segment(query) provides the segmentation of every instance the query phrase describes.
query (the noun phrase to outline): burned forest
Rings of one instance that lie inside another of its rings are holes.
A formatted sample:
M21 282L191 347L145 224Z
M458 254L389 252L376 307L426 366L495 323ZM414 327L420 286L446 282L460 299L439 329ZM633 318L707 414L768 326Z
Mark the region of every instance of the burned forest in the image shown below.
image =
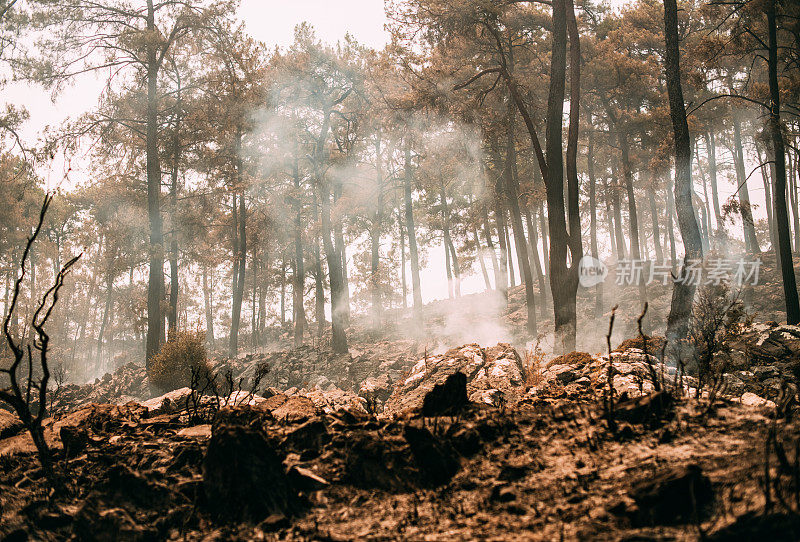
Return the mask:
M0 515L1 541L296 540L797 541L800 533L800 5L794 0L112 0L0 0Z

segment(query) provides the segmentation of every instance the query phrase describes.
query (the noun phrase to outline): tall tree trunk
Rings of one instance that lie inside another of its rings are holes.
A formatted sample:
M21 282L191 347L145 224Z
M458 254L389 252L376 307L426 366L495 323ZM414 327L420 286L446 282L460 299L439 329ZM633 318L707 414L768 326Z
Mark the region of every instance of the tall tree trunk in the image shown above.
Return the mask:
M254 245L251 256L252 280L251 303L251 346L254 348L258 347L259 342L257 324L257 296L259 263L257 257L257 251Z
M777 262L781 258L778 250L777 237L774 220L772 190L771 188L772 178L767 172L766 160L762 157L760 145L756 145L756 151L760 166L760 170L765 194L765 203L771 248L776 254ZM766 155L769 156L769 151Z
M443 234L448 280L448 289L452 291L452 297L460 297L460 268L455 249L451 236L449 218L449 208L446 196L444 183L440 180L440 195L442 206ZM451 261L452 263L452 273L451 270Z
M343 353L348 352L346 332L347 321L345 302L346 304L342 272L342 253L336 250L332 236L330 200L330 193L326 183L323 179L318 185L321 210L322 241L328 268L330 293L331 297L332 345L334 352Z
M303 302L305 283L305 273L302 234L303 230L300 173L297 158L295 158L292 171L295 192L293 196L294 224L294 262L293 295L294 333L294 344L296 348L302 345L306 321L305 311Z
M590 229L590 245L591 255L594 259L599 260L599 256L597 230L597 218L596 183L594 164L594 131L590 128L588 136L587 163L587 173L589 180ZM603 315L603 282L601 281L595 287L595 305L594 314L596 318Z
M604 178L603 183L605 200L607 228L608 230L612 253L618 262L622 258L619 252L616 240L616 226L614 220L614 213L611 206L611 193L612 187L610 186L608 178Z
M108 324L113 298L113 276L109 273L106 280L106 297L101 325L97 340L96 359L95 365L99 370L103 370L102 363L102 355L104 335Z
M514 261L511 244L511 237L509 234L507 218L506 216L503 217L504 225L504 230L503 230L507 253L506 258L508 270L509 284L509 288L512 289L516 287L516 278L514 265Z
M547 300L548 296L546 281L540 259L538 247L538 233L535 224L535 217L532 217L530 209L526 208L525 216L528 233L528 240L530 259L537 276L537 280L540 294L540 313L542 318L546 318L548 304Z
M722 236L724 228L719 201L718 190L718 171L716 159L716 144L713 131L710 130L704 133L704 138L707 151L707 158L709 166L709 172L711 188L711 192L716 228Z
M514 139L514 122L515 118L512 100L509 100L508 123L506 137L506 165L503 177L505 193L510 212L518 264L521 270L522 279L525 289L527 313L527 323L526 328L529 334L535 337L538 333L536 317L536 307L534 294L533 277L527 247L519 203L519 188L517 179L514 174L516 167L516 145Z
M286 320L285 300L286 284L286 254L284 249L281 255L281 265L280 288L280 317L281 329L285 328Z
M698 169L702 182L704 198L703 204L701 208L703 216L702 218L704 226L703 236L705 244L704 245L704 251L709 251L713 237L713 231L711 225L711 211L708 192L708 188L705 174L701 165L699 151L699 145L695 141L694 149Z
M677 261L676 245L674 233L674 218L675 211L674 188L674 184L671 177L669 178L667 190L667 231L670 250L670 263L673 273L675 272Z
M164 253L162 223L160 211L161 171L158 143L158 102L157 83L159 67L156 47L154 43L147 43L147 95L146 118L146 163L148 206L148 216L150 232L149 239L149 269L147 303L146 363L148 370L151 358L159 351L165 339L164 323L161 304L164 294ZM149 32L155 32L155 14L153 0L147 0L146 26Z
M700 235L692 200L691 158L691 141L688 126L682 88L679 55L678 20L677 0L664 0L665 42L666 46L665 63L666 78L671 118L673 126L675 153L675 200L677 208L679 226L685 249L684 263L677 278L682 279L674 282L670 309L667 322L666 337L672 354L670 359L674 362L682 357L680 345L687 338L689 323L696 286L695 282L687 279L686 265L689 261L702 259L703 253Z
M502 192L497 190L497 185L495 188L495 224L498 235L498 240L500 251L500 258L499 262L500 272L500 281L497 287L499 291L506 303L508 302L508 290L509 286L508 277L508 252L505 234L506 229L504 211L501 200L502 196Z
M401 277L402 295L402 303L403 309L408 309L408 292L407 281L406 264L405 241L405 232L402 220L400 208L398 204L397 209L397 219L398 231L400 242Z
M234 271L236 275L234 286L232 305L232 320L229 341L229 355L234 358L238 352L238 340L245 283L245 273L247 246L246 241L246 213L244 197L243 191L238 197L238 211L235 216L235 222L237 230L237 252L235 256L237 260ZM234 194L234 206L236 206L236 194ZM239 177L239 167L237 167L237 177Z
M492 287L484 256L483 249L480 243L478 232L477 225L473 223L472 228L473 240L476 251L476 258L478 259L485 286L485 291L490 291Z
M546 188L550 242L550 270L549 274L554 310L555 352L574 351L576 342L576 295L578 280L578 266L582 244L578 210L578 193L576 164L578 127L580 52L578 34L571 0L553 0L553 35L550 79L546 123ZM566 156L568 201L566 207L564 199L564 159L562 153L562 129L566 71L567 26L569 27L570 49L570 118ZM564 213L569 212L569 231L567 231L567 218ZM568 266L568 257L573 263Z
M326 324L325 313L325 298L322 261L320 255L319 239L315 238L313 243L314 261L315 285L315 318L317 325L317 337L321 338L324 333ZM315 223L320 223L320 213L316 194L314 191L313 196L313 207L315 218Z
M629 145L627 133L622 132L618 132L617 137L621 151L621 160L627 198L629 221L629 230L631 258L634 260L642 260L642 255L640 241L637 210L633 182L633 177L629 154Z
M371 269L370 284L372 301L373 323L376 330L381 328L383 316L383 311L381 299L379 270L380 262L380 241L382 222L383 198L383 177L381 155L381 136L380 131L377 132L375 145L376 159L376 188L375 201L376 207L373 213L372 220L372 225L370 233L371 237Z
M412 191L412 185L413 175L411 163L411 153L409 143L406 141L404 152L404 205L406 228L408 237L409 253L411 268L414 319L418 325L422 323L422 306L420 272L420 268L413 212Z
M623 232L620 200L619 195L619 179L615 174L611 186L611 200L614 217L614 222L616 242L618 258L623 260L627 258L626 244Z
M648 197L653 230L653 235L655 252L655 256L659 263L663 263L665 256L661 241L661 235L657 204L655 198L655 187L652 187L648 192Z
M208 272L206 266L202 264L202 283L204 299L204 303L206 326L206 339L209 349L213 351L215 344L213 321L213 274L209 281Z
M343 232L343 224L341 214L334 216L330 213L329 214L332 218L331 224L332 224L334 239L334 250L339 255L341 262L339 269L341 289L340 309L342 313L342 319L345 328L349 326L350 318L351 314L350 309L350 290L347 263L347 255ZM333 201L335 205L338 202L342 193L342 184L337 180L333 186Z
M791 201L792 214L794 222L794 226L793 230L794 234L794 248L795 252L800 252L800 209L798 205L798 195L797 178L800 173L800 153L796 152L796 158L794 162L794 167L787 181L789 185L789 190Z
M445 254L445 266L447 283L448 299L452 299L455 297L453 285L453 276L451 262L451 254L446 240L443 234L443 246Z
M169 338L173 336L177 329L179 284L178 279L178 262L177 213L177 198L179 163L178 139L176 134L174 143L173 160L171 172L170 195L170 210L171 214L170 221L171 225L170 244L170 290L169 299L168 322Z
M786 156L783 135L781 131L780 104L780 90L778 85L777 34L776 11L775 0L767 0L766 4L768 31L768 74L770 94L769 131L774 152L774 160L775 164L774 211L781 261L781 271L783 282L787 320L787 324L794 325L800 323L800 306L796 284L792 257L790 236L786 202L786 167L785 160Z
M490 252L490 257L492 264L495 289L498 289L501 282L500 277L500 270L497 256L493 242L487 206L485 201L481 203L481 207L483 215L483 224L484 236L486 240L487 246Z
M747 185L741 131L741 122L738 113L734 112L733 117L733 126L734 130L733 145L733 150L737 184L737 192L740 203L744 237L746 250L750 253L759 253L760 251L755 231L748 189Z

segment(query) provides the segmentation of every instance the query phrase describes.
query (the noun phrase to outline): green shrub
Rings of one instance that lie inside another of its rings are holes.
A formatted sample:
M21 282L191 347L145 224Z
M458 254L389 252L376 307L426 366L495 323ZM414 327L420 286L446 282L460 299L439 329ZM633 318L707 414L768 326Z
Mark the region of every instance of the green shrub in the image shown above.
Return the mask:
M191 385L192 370L194 369L196 373L209 374L210 370L207 359L204 334L200 332L178 331L163 345L161 349L150 361L148 368L148 377L151 385L161 391L166 392Z

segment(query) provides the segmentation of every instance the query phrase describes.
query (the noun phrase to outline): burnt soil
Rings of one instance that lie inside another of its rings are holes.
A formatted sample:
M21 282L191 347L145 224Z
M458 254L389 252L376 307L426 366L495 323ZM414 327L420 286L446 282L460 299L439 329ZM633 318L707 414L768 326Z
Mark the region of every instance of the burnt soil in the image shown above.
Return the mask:
M265 406L224 409L211 424L192 425L177 414L145 418L140 408L95 405L68 415L61 423L74 428L69 451L55 443L53 452L62 487L56 494L49 489L32 452L0 456L0 538L7 540L152 540L156 539L417 540L493 539L506 540L644 540L751 539L773 529L772 540L800 539L800 523L788 510L796 510L797 482L788 474L796 465L797 421L775 420L776 410L720 401L711 406L685 398L652 412L639 425L616 421L613 432L595 400L539 398L502 409L472 403L455 416L383 420L348 410L326 415L305 408L278 418ZM770 506L764 488L766 449L770 449ZM782 464L770 440L781 445L787 465Z

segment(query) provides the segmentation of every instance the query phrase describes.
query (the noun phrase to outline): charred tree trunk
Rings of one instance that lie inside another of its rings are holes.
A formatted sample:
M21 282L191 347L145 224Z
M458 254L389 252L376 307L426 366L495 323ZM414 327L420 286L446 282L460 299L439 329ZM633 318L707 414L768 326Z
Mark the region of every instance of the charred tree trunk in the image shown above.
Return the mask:
M313 245L315 278L315 318L317 325L317 334L318 338L322 337L324 333L326 324L325 315L325 297L323 276L324 277L319 245L319 239L315 238ZM316 192L313 195L313 206L315 217L315 222L320 224L320 215Z
M614 215L614 235L615 235L618 258L619 259L623 260L627 258L627 253L626 244L622 228L622 223L621 208L619 194L619 186L618 179L615 174L611 184L611 198L612 208Z
M597 218L596 183L594 164L594 132L590 129L588 136L587 163L587 172L589 180L590 229L590 248L592 257L599 260L599 256L597 230ZM594 313L596 318L603 315L603 284L601 280L595 287L595 306Z
M440 179L440 195L442 207L443 235L443 242L445 251L448 282L448 289L452 291L452 297L460 297L460 268L450 231L449 206L448 206L444 183Z
M678 10L676 0L665 0L665 38L666 48L665 61L666 81L674 135L675 155L675 200L677 207L679 225L685 249L684 263L674 284L670 309L667 322L666 336L672 355L670 359L674 362L682 357L680 345L687 338L689 323L696 286L695 282L687 279L686 264L691 260L702 259L703 253L699 230L692 200L691 159L691 140L689 132L683 95L680 69L678 27Z
M397 209L397 219L398 233L400 241L401 278L402 292L402 305L404 309L408 309L408 292L407 283L406 264L405 241L405 232L402 220L400 208L398 204Z
M713 131L709 131L704 134L704 138L707 150L712 201L715 219L716 228L722 236L724 231L724 227L720 208L718 192L718 171L716 159L716 144Z
M173 144L175 148L173 156L173 161L171 173L170 194L171 227L170 240L170 283L169 306L167 318L169 337L173 337L177 329L179 284L178 279L178 267L177 204L177 197L179 166L179 156L177 135Z
M499 291L506 303L508 302L508 291L509 287L508 276L508 249L505 234L506 228L504 212L501 199L502 192L497 191L498 187L496 184L495 191L495 223L498 234L498 240L500 251L499 268L500 266L500 281L497 287ZM503 182L498 179L498 183Z
M785 145L781 129L780 106L780 90L778 85L777 34L776 11L775 0L768 0L766 4L768 32L768 74L770 94L769 130L774 153L775 168L774 211L781 262L781 266L787 319L787 324L794 325L800 323L800 306L796 284L792 258L789 225L786 202L786 182Z
M161 304L164 296L164 253L162 223L160 211L161 172L158 141L158 97L157 86L159 62L155 43L148 43L146 52L147 70L146 142L146 164L149 231L149 269L147 303L146 361L148 369L150 360L160 349L165 339L164 323ZM146 26L149 32L155 32L155 13L153 0L147 0Z
M98 369L102 370L102 358L103 342L106 328L107 328L113 300L113 275L108 272L106 280L106 297L101 325L97 340L96 361L96 365Z
M371 238L371 267L370 284L372 301L373 325L376 330L381 328L383 316L383 311L381 298L379 268L380 264L380 241L382 222L383 198L383 178L381 156L381 135L378 131L376 138L375 146L376 158L376 186L375 203L376 207L372 217L372 227L370 232Z
M297 159L295 158L292 172L295 192L292 198L294 217L294 265L293 288L294 342L295 347L302 345L306 322L304 303L305 275L302 235L303 230L300 173Z
M404 205L406 229L407 230L412 281L413 307L414 319L418 325L422 323L422 306L420 272L419 260L413 212L412 191L412 185L413 175L411 163L411 152L408 143L406 143L404 153Z
M506 165L503 177L505 195L509 206L518 264L520 268L526 295L527 319L526 329L531 336L536 336L538 332L536 317L536 310L532 272L528 255L527 244L523 227L518 195L519 191L517 180L514 174L516 158L516 148L514 138L514 113L513 106L509 100L508 124L506 138Z
M209 279L207 267L203 264L202 269L202 284L203 290L206 327L206 341L210 350L214 350L215 346L215 342L213 320L213 274Z
M734 112L733 117L733 150L737 184L737 192L740 204L743 227L743 232L746 249L749 253L760 253L757 237L756 237L748 189L747 185L741 133L741 122L738 114Z
M540 313L542 318L546 318L548 304L547 299L548 295L545 278L542 266L540 261L540 257L538 247L538 233L535 224L535 218L531 216L531 210L526 207L525 217L528 230L528 238L530 259L537 276L537 281L539 286L540 298Z
M238 211L234 213L234 226L237 231L235 244L236 248L234 271L235 279L233 283L232 316L228 348L230 357L235 357L238 352L238 338L245 284L245 271L247 247L246 240L246 214L244 194L240 193L238 197ZM234 192L234 209L237 205L237 197Z
M280 288L280 317L281 329L285 328L286 320L285 316L286 314L285 306L286 278L286 259L285 248L281 255L281 265Z
M674 233L674 218L675 211L674 188L674 184L671 178L670 178L667 189L667 231L670 250L670 264L674 275L677 263L676 245Z
M616 226L614 220L614 213L611 206L611 188L608 181L608 178L604 178L603 184L604 190L606 213L606 221L609 234L609 238L611 246L611 250L617 262L621 259L616 240Z

